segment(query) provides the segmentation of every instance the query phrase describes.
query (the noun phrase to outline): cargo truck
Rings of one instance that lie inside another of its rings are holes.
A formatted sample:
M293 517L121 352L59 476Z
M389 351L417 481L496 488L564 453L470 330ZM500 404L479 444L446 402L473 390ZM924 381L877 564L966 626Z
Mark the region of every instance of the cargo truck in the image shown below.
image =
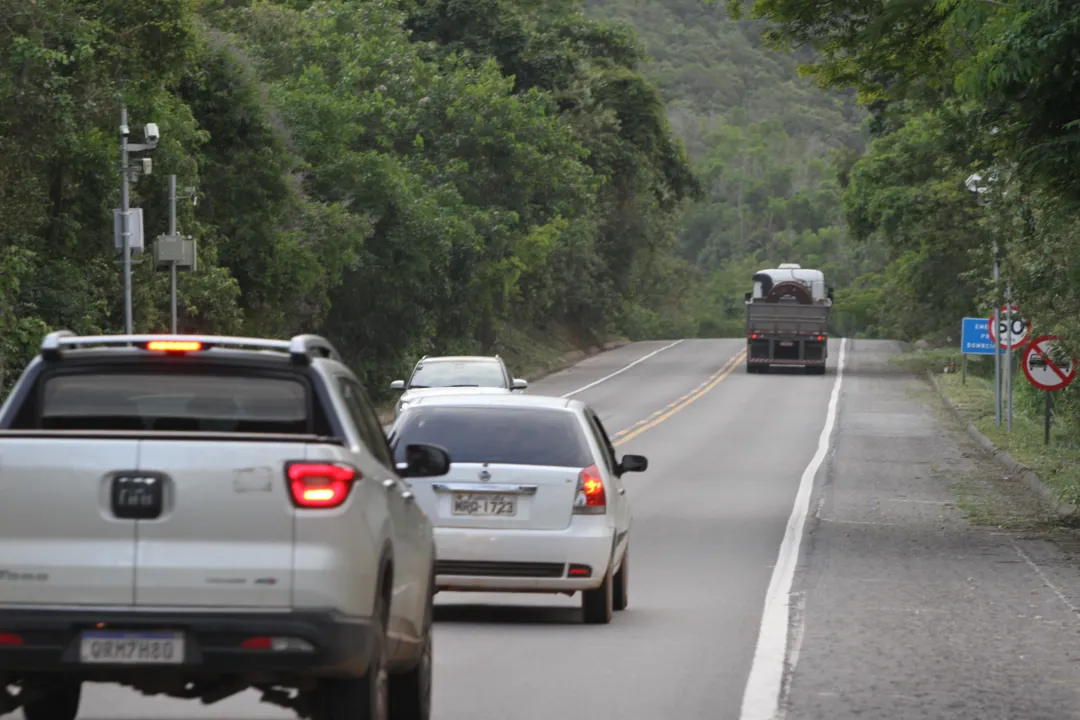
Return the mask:
M748 373L768 372L771 366L803 366L807 374L824 374L827 360L828 322L833 296L832 288L826 288L824 275L820 270L806 269L795 263L784 263L773 269L762 270L752 276L753 290L745 294L747 350L746 363Z

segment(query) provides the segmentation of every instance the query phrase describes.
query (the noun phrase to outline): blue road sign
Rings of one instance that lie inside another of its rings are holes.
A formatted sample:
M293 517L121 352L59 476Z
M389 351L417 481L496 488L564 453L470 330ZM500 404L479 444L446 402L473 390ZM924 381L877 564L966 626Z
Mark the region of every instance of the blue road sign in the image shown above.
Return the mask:
M994 355L994 344L989 335L989 319L983 318L964 317L962 321L961 348L963 354Z

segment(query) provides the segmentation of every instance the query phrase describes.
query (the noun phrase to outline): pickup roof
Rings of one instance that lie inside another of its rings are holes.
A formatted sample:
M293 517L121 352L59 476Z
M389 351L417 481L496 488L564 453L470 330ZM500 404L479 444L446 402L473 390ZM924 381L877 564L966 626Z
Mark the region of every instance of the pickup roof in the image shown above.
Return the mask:
M397 468L374 410L362 387L328 342L316 336L298 336L288 341L208 336L75 336L63 331L49 335L0 410L0 716L21 706L28 720L74 720L83 681L119 682L152 694L219 700L254 686L265 699L316 719L427 718L430 711L430 633L434 546L431 524L415 503L403 476L440 476L449 470L448 454L435 446L411 445L407 463Z

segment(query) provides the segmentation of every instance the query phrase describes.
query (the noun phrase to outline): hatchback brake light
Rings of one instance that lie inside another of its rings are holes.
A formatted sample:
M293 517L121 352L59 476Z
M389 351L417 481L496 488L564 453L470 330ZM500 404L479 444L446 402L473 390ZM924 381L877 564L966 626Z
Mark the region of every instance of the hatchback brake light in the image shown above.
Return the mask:
M579 474L575 495L573 513L578 514L606 514L606 496L603 481L598 467L594 464L582 470Z
M23 645L23 640L21 636L12 633L0 632L0 646L18 646Z
M340 506L347 498L355 481L362 477L355 469L344 465L333 463L294 462L287 465L286 469L292 500L297 507L312 509L326 509Z

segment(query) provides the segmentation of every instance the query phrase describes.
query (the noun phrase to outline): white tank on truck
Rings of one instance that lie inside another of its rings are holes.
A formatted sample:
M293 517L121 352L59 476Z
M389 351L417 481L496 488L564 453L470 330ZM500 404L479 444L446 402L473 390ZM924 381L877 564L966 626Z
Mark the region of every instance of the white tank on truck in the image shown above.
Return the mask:
M808 374L824 374L827 360L827 324L833 296L832 289L827 287L823 271L813 269L805 269L794 263L783 263L776 268L761 270L752 276L753 290L745 295L747 311L747 372L767 372L772 365L803 366Z

